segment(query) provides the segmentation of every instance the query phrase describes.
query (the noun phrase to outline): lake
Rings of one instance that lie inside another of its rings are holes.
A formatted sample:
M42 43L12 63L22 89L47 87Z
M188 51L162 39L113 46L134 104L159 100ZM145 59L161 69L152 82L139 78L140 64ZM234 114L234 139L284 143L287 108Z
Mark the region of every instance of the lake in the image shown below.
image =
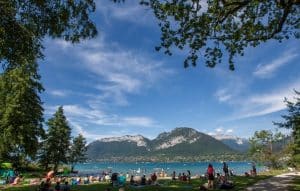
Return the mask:
M79 171L80 174L100 174L104 171L105 172L116 172L126 174L126 173L133 174L150 174L154 172L159 172L163 171L170 175L175 170L177 174L180 173L186 173L189 169L193 175L203 175L206 171L209 162L138 162L134 163L108 162L95 162L93 163L89 163L79 164L75 166L75 169ZM246 173L244 172L249 172L252 168L251 162L227 162L229 169L232 169L234 174L239 175ZM211 163L215 169L216 173L222 173L223 163L221 162L211 162ZM265 166L256 166L258 172L265 170Z

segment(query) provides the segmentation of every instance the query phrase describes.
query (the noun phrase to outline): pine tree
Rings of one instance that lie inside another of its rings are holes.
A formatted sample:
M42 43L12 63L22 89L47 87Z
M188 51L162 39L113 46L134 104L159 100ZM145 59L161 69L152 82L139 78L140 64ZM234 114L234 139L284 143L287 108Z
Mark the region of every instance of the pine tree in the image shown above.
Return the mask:
M293 143L292 144L292 165L299 166L300 166L300 92L295 90L296 97L295 98L295 102L288 101L285 97L285 102L287 106L288 110L288 114L282 116L285 121L281 123L275 123L273 124L277 125L282 128L286 128L291 130L292 132Z
M53 167L54 171L57 171L59 164L64 163L68 163L68 154L70 150L71 130L71 129L64 114L63 108L61 105L51 119L50 118L47 122L48 128L47 137L45 143L47 145L45 152L48 155L49 163L53 164L54 168Z
M81 163L86 161L86 150L87 152L86 139L82 136L84 135L80 134L78 136L73 139L73 142L71 146L70 153L70 157L69 161L71 165L71 171L73 171L76 163Z
M43 89L43 88L39 81L41 77L38 75L37 68L38 68L36 63L25 63L18 67L5 70L4 72L0 74L0 152L0 159L12 162L17 168L21 165L20 163L29 157L34 158L38 149L38 144L39 138L45 133L42 127L43 117L43 112L42 103L39 94Z

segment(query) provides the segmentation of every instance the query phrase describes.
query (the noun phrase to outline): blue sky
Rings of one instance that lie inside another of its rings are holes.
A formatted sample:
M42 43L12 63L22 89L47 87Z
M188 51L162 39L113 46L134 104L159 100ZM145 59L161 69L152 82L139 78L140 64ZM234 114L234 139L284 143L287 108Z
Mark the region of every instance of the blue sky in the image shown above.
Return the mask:
M241 137L250 137L256 130L265 129L275 129L271 121L281 121L281 116L285 111L284 97L293 99L293 89L300 89L300 43L292 39L282 43L270 42L261 45L256 48L247 49L244 57L237 57L235 61L236 71L228 71L228 65L226 60L212 69L204 66L204 61L201 57L197 67L183 68L183 63L186 53L174 50L171 57L155 51L154 47L160 43L160 32L155 19L150 11L139 5L134 1L129 1L124 4L114 4L108 1L97 1L97 11L93 16L99 32L98 37L75 45L60 40L50 39L45 39L45 59L40 62L40 72L42 76L42 82L46 90L42 95L45 109L45 119L49 118L54 113L58 106L63 105L66 115L75 135L81 133L87 138L89 142L104 137L141 134L149 138L154 138L163 131L169 131L177 127L192 127L202 132L211 134L222 133L235 135Z

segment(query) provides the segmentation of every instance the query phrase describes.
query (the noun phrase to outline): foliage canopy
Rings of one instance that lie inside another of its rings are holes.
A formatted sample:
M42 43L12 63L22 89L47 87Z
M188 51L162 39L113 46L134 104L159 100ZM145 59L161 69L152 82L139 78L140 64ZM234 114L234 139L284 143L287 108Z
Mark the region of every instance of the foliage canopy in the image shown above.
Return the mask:
M280 158L278 154L279 153L277 150L277 154L274 150L274 143L278 143L284 139L284 135L282 133L278 132L273 133L272 131L268 130L260 130L262 131L257 131L253 134L255 135L249 139L250 145L250 153L255 160L258 161L262 162L269 163L269 166L275 168L279 167L278 159Z
M71 171L73 171L76 163L80 163L85 162L87 158L86 157L87 146L86 145L86 140L81 133L77 137L73 138L73 141L71 145L69 157L69 162L71 165Z
M278 123L279 122L275 123L274 124L282 128L286 128L291 130L292 132L293 143L292 146L292 153L293 157L292 161L291 161L293 165L300 166L300 92L295 90L295 102L289 101L289 100L285 98L285 102L287 106L288 112L288 114L282 116L284 120L284 122Z
M71 129L64 114L63 107L59 107L57 111L55 113L52 118L51 118L47 121L48 129L46 137L45 145L47 145L45 148L49 163L54 165L54 169L56 172L59 165L59 164L68 162L68 154L70 151Z
M0 152L0 159L2 159L13 162L17 167L21 161L29 157L34 158L38 148L39 138L45 133L42 127L43 117L43 109L39 94L43 89L43 88L39 81L40 77L37 73L37 66L36 62L31 64L23 65L17 68L12 69L0 74Z
M155 50L163 50L165 54L171 55L173 48L182 49L189 52L184 61L184 67L191 65L196 66L197 62L200 57L204 57L207 67L213 67L217 64L222 62L223 58L227 58L229 63L229 68L234 71L234 57L238 55L243 55L246 47L255 47L264 42L271 40L275 40L280 42L285 39L294 38L299 39L300 35L300 0L244 0L240 1L234 0L168 0L164 1L156 0L140 0L141 4L150 7L158 21L161 29L161 44ZM15 1L9 0L0 2L0 61L3 66L12 66L21 63L25 60L29 62L42 57L42 41L43 37L48 36L55 38L62 38L68 41L74 42L78 42L82 39L95 37L97 33L95 25L90 18L90 14L95 12L95 0L17 0ZM114 2L122 2L126 0L111 0Z
M184 62L185 67L191 65L195 66L200 56L204 57L206 61L206 66L213 67L218 63L222 63L222 58L228 58L229 68L234 71L234 57L237 55L243 55L246 47L255 47L264 42L271 40L275 40L280 42L285 39L292 38L300 39L300 0L243 0L239 1L235 0L169 0L165 1L157 0L141 0L141 4L151 7L159 23L161 30L161 43L156 49L158 50L163 49L165 53L171 55L171 49L174 47L180 49L188 50L189 52Z
M97 33L96 27L90 18L90 13L95 12L95 4L93 0L6 0L4 1L0 1L0 62L4 68L9 68L14 67L25 62L30 63L34 61L38 58L42 58L42 43L43 37L48 36L55 38L62 38L67 41L78 42L82 39L94 37Z

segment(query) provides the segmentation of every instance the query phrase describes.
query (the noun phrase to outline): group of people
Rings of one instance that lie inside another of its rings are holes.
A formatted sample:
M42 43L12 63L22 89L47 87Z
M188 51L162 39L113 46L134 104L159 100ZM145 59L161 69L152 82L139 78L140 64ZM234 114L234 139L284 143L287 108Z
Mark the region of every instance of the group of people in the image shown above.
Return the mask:
M71 188L68 181L65 181L63 185L62 185L60 181L57 181L54 187L54 189L51 188L51 179L49 178L47 178L46 181L47 182L43 181L42 181L38 189L38 191L71 191Z
M69 184L69 180L71 185L78 184L87 184L96 180L101 181L100 177L87 176L82 179L80 177L68 179L62 179L58 177L54 178L54 172L50 171L47 175L45 181L41 181L43 179L40 179L41 183L37 191L70 191L71 189ZM212 164L209 164L206 171L205 177L208 181L207 183L200 187L200 190L205 190L215 188L217 187L221 189L229 189L233 187L233 182L229 180L231 175L233 177L233 171L229 169L227 162L223 162L223 174L219 173L215 173L215 170ZM147 179L146 175L141 176L137 176L131 175L129 183L133 186L153 185L157 184L157 177L156 173L152 173ZM114 181L118 181L118 187L122 177L123 182L123 186L125 186L126 180L129 180L129 174L125 175L120 175L117 173L112 173L111 177L107 174L103 174L102 178L108 176L107 180L111 181L113 186ZM177 180L185 182L191 182L191 171L187 170L186 172L180 173L176 177L176 173L174 170L171 177L173 181ZM255 163L252 163L252 168L249 173L245 172L245 176L256 176L256 172L257 174ZM12 183L17 184L21 181L22 176L18 174ZM51 179L56 183L53 190L51 187Z
M191 180L191 174L190 170L187 170L187 173L179 173L178 176L178 180L181 181L186 182L186 181L190 182ZM172 174L172 179L173 181L177 180L176 177L176 173L174 170Z
M200 187L200 190L204 190L211 189L215 187L219 187L221 189L230 189L234 187L233 182L229 180L229 176L233 174L232 171L229 171L228 164L225 162L223 162L223 169L224 175L222 175L219 173L216 174L212 164L209 164L207 170L206 175L206 179L207 177L208 181L207 185L204 185ZM215 180L216 178L216 182Z
M4 173L0 176L4 179L1 182L1 184L5 184L16 185L21 183L23 179L22 173L21 175L17 170L9 170L5 172L2 172Z
M137 186L142 185L140 186L149 185L153 185L157 184L157 177L156 173L154 173L150 175L151 176L147 178L146 175L141 176L137 176L131 175L130 180L130 185L135 186Z
M245 172L245 176L256 176L257 174L256 166L254 162L252 164L252 169L250 170L250 174L249 172Z

